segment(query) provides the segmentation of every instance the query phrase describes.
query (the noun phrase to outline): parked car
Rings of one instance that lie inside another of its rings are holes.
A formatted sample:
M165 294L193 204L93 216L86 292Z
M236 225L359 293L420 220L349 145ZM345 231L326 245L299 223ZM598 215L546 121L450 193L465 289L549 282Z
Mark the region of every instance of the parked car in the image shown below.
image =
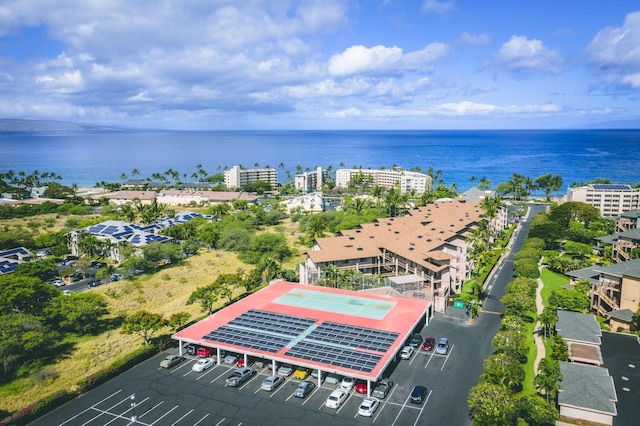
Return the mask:
M226 355L224 359L224 363L229 364L236 364L239 359L239 356L236 354L230 353Z
M257 359L253 361L253 367L256 368L263 368L266 366L266 362L264 360L260 359Z
M368 386L366 382L358 380L355 385L355 391L360 394L367 394L368 390Z
M325 407L336 409L340 407L343 402L348 398L348 394L345 390L341 389L336 389L330 394L325 403Z
M284 378L282 376L276 375L269 375L263 382L261 386L261 389L267 391L272 391L274 390L284 382Z
M239 386L250 378L257 373L250 367L246 367L244 368L236 369L233 374L227 377L226 382L227 386L235 387Z
M331 373L327 375L325 381L327 384L336 385L341 382L341 378L339 375Z
M418 333L414 333L416 334L413 334L408 345L414 348L418 348L422 342L422 336Z
M123 279L123 275L122 274L118 272L115 272L111 274L111 281L118 281Z
M291 365L289 364L281 364L278 369L277 372L279 375L284 376L288 376L292 374L293 373L293 369Z
M245 361L244 357L241 357L237 360L236 365L239 368L245 367ZM248 357L247 360L247 366L251 366L254 364L252 358Z
M410 346L405 346L402 350L400 355L402 359L403 359L407 360L411 358L414 352L414 348Z
M449 348L448 339L446 338L440 338L440 339L436 348L435 353L445 355L448 353Z
M344 376L340 384L340 388L348 392L355 386L356 380L355 378Z
M192 344L189 344L184 347L184 348L187 354L192 355L192 356L196 355L197 349L198 349L196 345Z
M212 353L212 351L210 348L206 347L199 347L197 350L197 356L200 357L211 357Z
M293 377L300 380L304 380L309 374L309 369L301 367L298 367L293 374Z
M59 287L65 286L65 282L60 278L57 278L53 280L52 283L54 286Z
M326 373L322 372L321 372L317 369L313 369L311 373L312 378L317 379L315 380L320 379L320 382L324 381L326 377Z
M434 348L436 343L434 337L427 337L424 342L422 346L422 349L425 351L430 351Z
M87 283L88 287L95 287L99 286L103 284L101 280L96 279L92 279Z
M426 387L422 386L415 386L412 390L412 391L410 395L410 402L415 404L419 404L423 403L427 395L428 391Z
M170 368L180 363L183 359L181 356L175 355L167 355L160 363L160 367L165 368Z
M294 392L294 396L300 398L304 398L308 395L313 391L315 387L315 383L311 381L305 380L300 383Z
M385 398L391 390L395 382L390 378L383 378L379 383L372 392L372 396L379 398Z
M212 358L200 358L192 367L192 371L199 372L201 372L208 369L209 368L214 365L214 359Z
M361 403L358 410L358 414L362 416L369 417L373 415L379 406L380 402L377 398L373 397L367 397Z

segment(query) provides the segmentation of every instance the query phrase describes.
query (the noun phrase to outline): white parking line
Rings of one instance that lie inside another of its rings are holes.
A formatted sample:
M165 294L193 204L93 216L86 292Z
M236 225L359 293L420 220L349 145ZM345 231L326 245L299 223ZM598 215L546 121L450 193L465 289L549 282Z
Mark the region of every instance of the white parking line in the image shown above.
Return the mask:
M197 422L193 424L195 425L193 426L196 426L206 419L209 415L209 413L208 413L203 417ZM221 422L225 420L224 418L222 421L221 419Z
M100 412L100 414L99 414L90 420L82 424L82 426L84 426L87 424L100 417L104 414L113 414L109 411L121 404L130 400L130 397L128 397L109 407L105 410L101 410L95 407L95 405L91 407L94 410Z
M72 417L67 420L59 425L61 426L73 420L83 414L89 411L94 407L99 404L116 395L121 392L122 392L122 389L121 389L106 397L98 402L93 406L88 408Z
M191 409L185 414L173 423L172 424L171 426L174 426L179 422L186 417L192 412L195 410Z
M155 424L161 420L169 414L179 407L181 406L177 405L157 419L152 423L148 426L151 426Z
M141 418L143 417L158 407L164 403L164 401L161 401L154 406L139 416L137 417Z
M445 365L455 346L456 345L452 345L451 348L446 356L445 360L440 370L441 371L443 370Z

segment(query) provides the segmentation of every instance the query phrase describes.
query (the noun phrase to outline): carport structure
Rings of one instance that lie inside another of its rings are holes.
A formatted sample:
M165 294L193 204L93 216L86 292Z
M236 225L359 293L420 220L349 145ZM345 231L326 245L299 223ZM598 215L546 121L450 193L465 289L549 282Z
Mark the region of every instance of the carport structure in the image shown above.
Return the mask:
M221 350L243 354L246 362L248 357L263 358L271 361L275 374L276 363L284 363L351 377L367 381L369 391L372 383L378 381L415 330L425 324L431 301L401 298L316 286L276 281L257 292L172 335L173 339L178 340L181 354L184 343L192 343L218 350L218 364Z

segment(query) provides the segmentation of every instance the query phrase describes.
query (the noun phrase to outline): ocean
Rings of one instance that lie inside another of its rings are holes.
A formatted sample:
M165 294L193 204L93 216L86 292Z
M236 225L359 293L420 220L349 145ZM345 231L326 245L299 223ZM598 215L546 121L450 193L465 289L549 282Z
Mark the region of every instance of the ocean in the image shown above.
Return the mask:
M410 169L417 167L442 171L441 177L447 184L456 183L458 190L465 190L474 185L471 179L489 178L493 185L508 181L514 172L534 179L546 173L562 174L564 182L563 192L574 182L583 182L601 177L610 179L614 183L640 183L640 130L485 130L481 131L133 131L111 132L86 131L78 132L0 132L0 171L54 172L62 176L61 184L92 187L99 181L120 182L124 173L127 177L144 178L171 169L179 172L185 181L195 181L191 176L200 164L209 175L239 164L247 168L271 166L279 171L279 181L286 181L286 171L293 175L298 164L302 169L353 167L374 168L398 166ZM135 168L140 172L136 177L130 174Z

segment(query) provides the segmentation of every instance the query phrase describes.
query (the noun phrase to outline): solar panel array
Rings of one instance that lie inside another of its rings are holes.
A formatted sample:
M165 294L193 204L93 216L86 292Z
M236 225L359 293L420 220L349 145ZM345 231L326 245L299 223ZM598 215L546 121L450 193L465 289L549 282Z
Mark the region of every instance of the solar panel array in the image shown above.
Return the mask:
M228 323L232 325L245 327L297 337L315 323L315 319L287 315L252 309L246 312Z
M15 255L29 256L31 254L30 253L26 248L22 247L17 247L19 248L16 248L5 250L0 251L0 257L7 257Z
M292 338L258 332L254 332L243 329L225 326L223 326L202 337L205 339L233 345L272 353L276 353L282 349Z
M16 269L19 264L17 261L9 259L0 259L0 275L12 272Z
M627 190L631 189L630 185L624 184L595 184L594 183L593 188L597 190Z
M399 335L398 333L384 331L368 328L352 326L333 322L324 322L305 337L307 339L321 341L334 344L359 348L383 353L387 351L395 341Z
M293 347L285 353L285 355L305 360L322 363L358 371L371 372L376 366L381 359L382 355L343 348L310 342L304 340L299 342Z
M326 321L315 327L316 319L252 309L229 321L227 325L222 326L205 335L203 339L226 344L273 353L277 353L284 348L288 348L284 355L295 358L362 372L372 372L398 338L398 333Z

